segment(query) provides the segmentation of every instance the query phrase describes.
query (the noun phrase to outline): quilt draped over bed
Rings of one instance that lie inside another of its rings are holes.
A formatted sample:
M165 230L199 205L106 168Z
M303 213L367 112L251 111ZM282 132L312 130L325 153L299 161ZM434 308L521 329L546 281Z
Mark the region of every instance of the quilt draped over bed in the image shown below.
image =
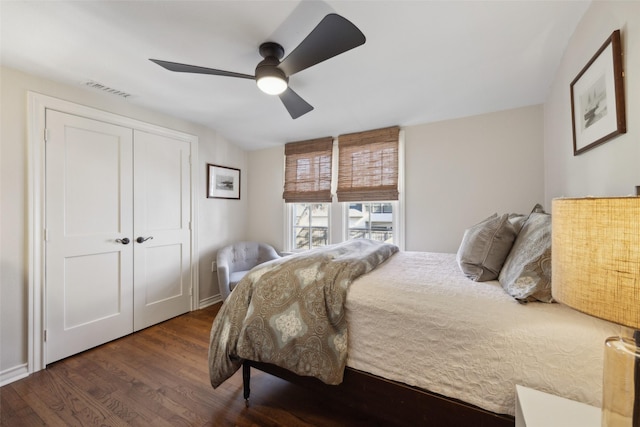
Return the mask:
M275 364L299 375L313 376L328 384L338 384L342 382L347 353L347 327L344 310L344 305L349 285L358 277L374 269L399 250L396 246L365 239L356 239L340 244L316 249L265 263L251 270L239 283L222 306L212 325L208 360L211 384L215 389L240 368L244 359Z

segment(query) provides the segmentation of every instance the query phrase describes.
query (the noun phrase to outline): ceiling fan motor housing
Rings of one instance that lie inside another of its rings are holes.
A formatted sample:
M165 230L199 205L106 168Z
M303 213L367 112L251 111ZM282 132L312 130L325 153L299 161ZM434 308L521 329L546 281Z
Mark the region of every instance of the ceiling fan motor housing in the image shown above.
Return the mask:
M284 72L277 66L280 64L280 60L284 55L284 50L281 45L271 42L267 42L260 45L259 50L260 55L264 58L256 67L255 72L255 79L261 89L267 93L272 94L280 94L288 85L288 78ZM285 83L278 83L277 90L271 88L275 79ZM260 82L264 79L271 80L271 84L263 82Z
M256 80L266 77L275 77L288 82L288 78L282 70L278 68L279 62L277 58L271 57L267 57L258 64L255 70L255 76Z

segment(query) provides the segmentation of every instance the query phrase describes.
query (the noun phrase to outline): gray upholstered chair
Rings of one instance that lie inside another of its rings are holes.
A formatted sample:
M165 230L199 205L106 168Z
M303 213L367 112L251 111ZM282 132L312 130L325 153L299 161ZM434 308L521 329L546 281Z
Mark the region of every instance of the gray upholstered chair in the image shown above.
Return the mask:
M252 268L259 264L281 257L272 246L264 243L242 241L244 242L238 242L220 249L217 254L217 270L218 282L222 299L225 300L237 284L246 274Z

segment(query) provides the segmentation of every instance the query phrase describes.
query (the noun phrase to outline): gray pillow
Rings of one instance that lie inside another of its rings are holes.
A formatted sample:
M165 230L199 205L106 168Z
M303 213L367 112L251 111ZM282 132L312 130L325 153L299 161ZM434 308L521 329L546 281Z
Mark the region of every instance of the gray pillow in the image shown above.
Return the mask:
M553 302L551 294L551 215L534 211L529 216L518 235L500 273L499 278L502 287L510 295L521 302L535 301L548 302Z
M513 213L509 214L509 221L513 224L516 231L516 235L518 234L524 225L529 215ZM544 208L538 202L533 208L530 213L545 213Z
M516 231L513 224L509 220L509 215L505 214L499 217L495 214L466 230L457 254L457 261L463 273L473 281L486 281L498 278L499 273L516 237Z
M512 213L513 214L509 214L509 221L513 224L516 234L517 235L520 231L524 225L528 217L528 215Z

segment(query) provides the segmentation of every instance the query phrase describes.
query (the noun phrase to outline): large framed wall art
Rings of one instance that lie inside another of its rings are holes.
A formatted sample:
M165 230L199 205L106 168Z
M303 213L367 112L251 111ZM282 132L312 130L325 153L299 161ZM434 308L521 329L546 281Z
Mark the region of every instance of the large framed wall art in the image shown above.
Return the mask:
M615 30L572 82L570 86L573 130L573 139L574 155L578 155L603 143L620 134L626 133L625 106L620 30Z

